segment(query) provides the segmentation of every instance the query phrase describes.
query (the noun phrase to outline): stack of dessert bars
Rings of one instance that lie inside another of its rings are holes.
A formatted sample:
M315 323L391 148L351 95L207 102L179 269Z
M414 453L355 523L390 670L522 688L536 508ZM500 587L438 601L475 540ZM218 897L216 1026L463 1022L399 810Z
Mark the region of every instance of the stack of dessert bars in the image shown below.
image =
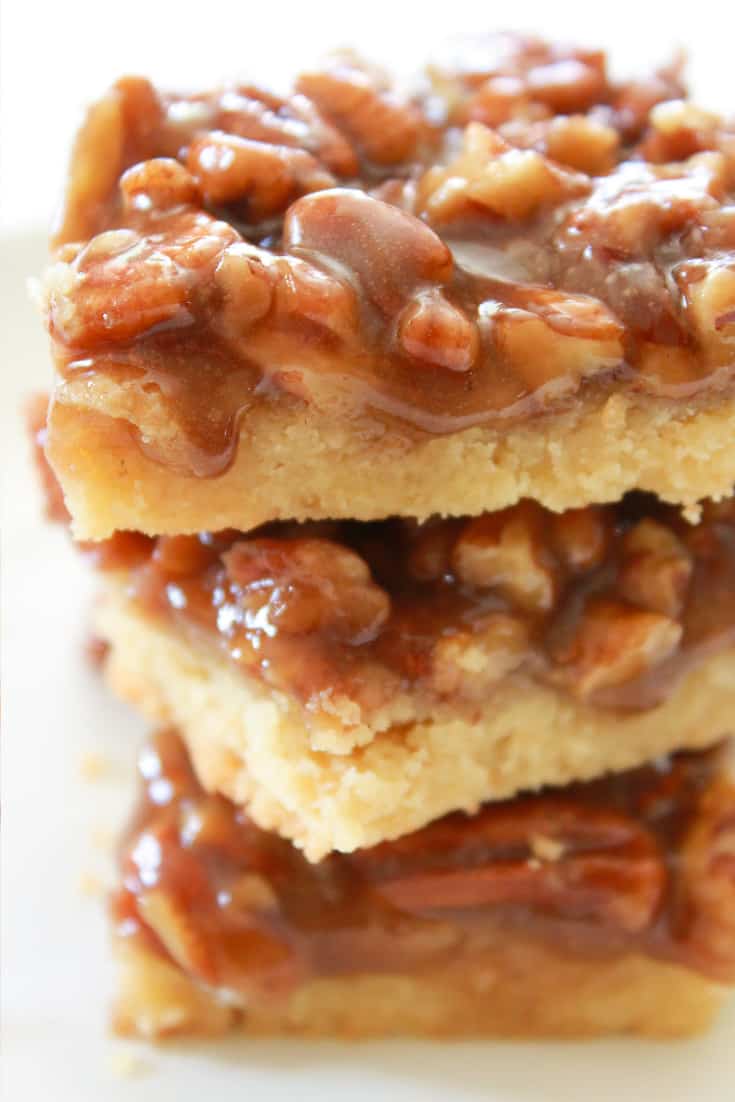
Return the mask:
M144 794L122 846L113 920L122 976L115 1020L120 1030L149 1036L226 1031L336 1035L683 1035L705 1027L735 977L735 784L726 741L735 723L735 127L687 101L677 66L622 84L610 79L603 53L501 35L432 66L408 96L349 54L301 76L284 98L245 83L203 94L168 95L141 78L122 79L91 111L78 140L43 300L58 375L42 436L72 527L101 572L96 621L108 683L158 727L139 759Z

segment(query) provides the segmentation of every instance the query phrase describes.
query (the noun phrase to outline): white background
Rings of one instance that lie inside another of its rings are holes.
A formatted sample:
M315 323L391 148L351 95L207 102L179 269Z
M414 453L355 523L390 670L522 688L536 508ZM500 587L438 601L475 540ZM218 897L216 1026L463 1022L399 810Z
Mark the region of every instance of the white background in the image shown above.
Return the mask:
M730 1102L735 1095L735 1014L731 1011L709 1037L675 1046L619 1041L580 1045L481 1045L381 1044L360 1046L242 1041L150 1051L110 1039L105 1032L106 1007L113 984L101 902L81 888L109 875L105 851L131 800L133 758L142 723L108 696L81 656L92 581L60 531L44 527L18 411L24 395L49 383L44 338L25 291L25 280L43 265L44 231L61 188L66 152L81 106L119 74L136 71L152 75L162 84L194 86L240 74L283 84L286 74L332 46L349 45L407 69L446 32L488 28L499 11L501 24L612 45L618 70L631 70L665 58L677 44L691 48L694 84L704 104L735 108L732 13L708 0L669 5L635 0L585 4L515 0L512 5L367 0L311 3L131 0L119 4L57 0L52 4L6 0L2 5L0 156L0 436L3 491L3 819L2 892L3 1102L199 1102L209 1091L219 1102L308 1100L436 1102ZM81 764L88 753L101 753L106 765L95 784L82 779ZM130 1078L119 1076L131 1050L136 1061Z

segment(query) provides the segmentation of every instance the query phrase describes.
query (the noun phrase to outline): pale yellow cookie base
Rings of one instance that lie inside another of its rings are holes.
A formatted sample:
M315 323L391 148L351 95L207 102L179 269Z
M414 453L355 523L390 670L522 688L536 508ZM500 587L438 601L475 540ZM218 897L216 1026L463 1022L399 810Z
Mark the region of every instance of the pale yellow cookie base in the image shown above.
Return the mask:
M729 496L735 483L735 398L719 395L706 402L670 403L620 393L606 399L579 399L568 412L544 415L502 432L482 428L411 442L372 425L323 415L293 401L252 410L244 419L236 459L226 474L205 480L179 475L145 457L123 418L133 398L122 388L107 394L99 385L66 384L52 405L49 424L49 457L63 488L77 539L101 539L118 529L136 529L153 535L233 528L247 530L271 519L349 518L365 520L388 516L473 515L506 507L523 498L533 498L555 511L618 500L627 491L638 488L691 509L703 498ZM170 419L150 401L137 415L153 438L172 430Z
M174 724L183 734L202 784L240 803L259 826L291 838L314 861L332 850L349 851L403 835L452 810L474 811L483 801L505 798L523 789L563 784L633 767L668 751L707 746L731 731L735 702L735 652L715 656L693 670L664 704L648 712L621 715L587 707L564 694L534 683L506 682L488 698L486 709L474 723L460 718L411 724L377 733L368 744L341 755L313 749L309 741L319 740L319 731L306 731L303 710L247 675L214 646L192 644L159 621L148 619L126 598L120 584L108 580L98 605L96 630L111 645L104 668L111 687L156 723Z
M590 1037L624 1033L659 1038L688 1036L706 1030L727 994L726 988L681 967L632 954L609 959L591 959L560 955L545 946L506 932L490 946L419 974L363 974L313 980L302 985L285 1000L236 1008L196 985L171 964L130 941L118 940L120 986L112 1023L119 1033L153 1039L181 1036L214 1036L236 1030L247 1035L282 1035L352 1039L397 1036L445 1038L498 1037L533 1038Z

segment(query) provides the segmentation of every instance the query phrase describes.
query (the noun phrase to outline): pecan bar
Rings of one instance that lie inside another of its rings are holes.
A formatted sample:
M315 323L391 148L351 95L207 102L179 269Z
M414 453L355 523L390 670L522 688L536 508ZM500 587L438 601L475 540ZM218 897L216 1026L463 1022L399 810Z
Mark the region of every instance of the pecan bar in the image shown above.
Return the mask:
M91 111L74 154L67 203L41 298L59 372L49 422L49 451L80 538L101 538L122 527L156 534L252 527L271 520L480 514L532 498L557 511L610 501L637 487L684 506L729 494L735 478L732 432L735 396L735 129L689 102L674 68L623 85L610 80L602 53L556 47L533 39L502 37L472 51L471 59L432 72L411 98L402 97L386 78L351 58L336 57L324 70L303 74L285 99L247 84L186 96L160 92L144 79L123 79Z
M663 1036L693 1033L705 1027L735 979L735 783L723 750L680 755L617 777L527 796L485 807L471 818L455 813L395 842L311 865L288 843L260 831L229 802L200 788L177 734L160 732L140 756L145 794L121 851L121 885L112 906L123 975L115 1022L121 1031L150 1037L227 1031L368 1037L378 1035L595 1035L618 1032Z
M90 546L104 578L95 629L109 645L104 666L111 686L155 721L177 725L205 785L246 806L254 822L294 839L311 860L397 837L445 813L546 784L560 784L638 765L666 751L709 744L727 734L735 702L735 503L708 504L701 523L691 527L671 508L636 494L616 506L593 507L556 516L531 501L475 519L278 524L254 531L151 538L129 532Z

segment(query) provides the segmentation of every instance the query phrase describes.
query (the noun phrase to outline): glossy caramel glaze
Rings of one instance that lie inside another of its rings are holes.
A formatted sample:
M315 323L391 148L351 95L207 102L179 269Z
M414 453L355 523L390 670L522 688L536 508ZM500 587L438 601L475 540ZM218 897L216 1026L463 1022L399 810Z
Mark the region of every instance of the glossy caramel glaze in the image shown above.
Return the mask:
M319 408L340 420L369 418L404 436L453 433L478 424L496 427L567 405L582 393L602 396L623 387L673 403L731 386L735 356L735 130L686 101L678 72L671 68L643 81L616 84L608 77L602 53L557 47L528 38L503 36L479 43L462 58L434 69L411 98L402 97L382 76L352 58L338 58L320 72L303 74L285 99L245 84L191 97L163 94L142 78L122 79L93 111L79 142L54 264L46 280L46 313L61 375L67 382L99 383L148 455L182 472L211 477L227 469L249 410L262 403Z
M246 535L235 532L152 539L125 532L89 549L102 569L126 572L129 595L147 614L166 619L176 631L219 644L232 660L274 689L292 694L305 708L305 716L354 722L355 702L364 721L382 723L396 703L410 695L411 713L399 710L389 724L430 717L444 704L472 718L486 708L495 685L531 678L570 693L595 706L626 711L651 708L662 701L696 663L735 645L735 515L732 501L709 507L696 527L683 522L676 511L642 495L631 495L618 505L553 514L532 503L470 520L358 522L272 525Z
M476 816L450 815L411 835L350 855L332 855L318 865L309 864L287 841L259 830L224 797L204 793L195 778L182 743L173 731L159 733L141 754L144 796L121 850L122 883L112 905L117 931L165 955L192 977L237 999L278 997L314 976L372 972L411 972L481 952L483 947L516 936L542 939L563 954L608 956L633 952L674 961L723 981L735 981L735 866L733 860L735 789L724 768L725 750L679 755L629 773L485 806Z

